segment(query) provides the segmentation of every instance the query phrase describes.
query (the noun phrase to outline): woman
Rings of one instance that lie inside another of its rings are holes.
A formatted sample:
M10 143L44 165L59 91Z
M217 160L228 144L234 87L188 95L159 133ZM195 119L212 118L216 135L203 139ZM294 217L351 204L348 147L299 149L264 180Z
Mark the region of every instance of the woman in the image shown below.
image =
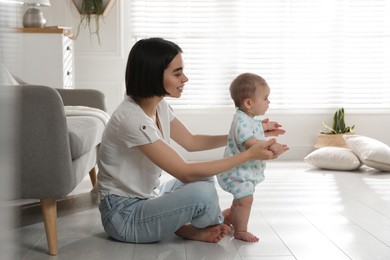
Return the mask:
M267 149L276 141L274 139L262 142L239 154L228 158L206 162L187 162L169 145L171 139L189 151L200 151L226 146L227 135L212 136L206 135L193 135L174 114L164 99L165 95L179 99L188 80L183 71L182 51L178 45L160 38L138 40L131 50L128 59L126 73L126 97L113 114L105 130L101 144L99 160L98 188L101 201L99 207L104 228L111 237L124 242L145 243L156 242L174 233L182 238L208 242L219 242L231 228L224 224L213 179L210 177L249 160L277 158L284 150L276 154ZM163 170L176 178L160 186L159 179Z

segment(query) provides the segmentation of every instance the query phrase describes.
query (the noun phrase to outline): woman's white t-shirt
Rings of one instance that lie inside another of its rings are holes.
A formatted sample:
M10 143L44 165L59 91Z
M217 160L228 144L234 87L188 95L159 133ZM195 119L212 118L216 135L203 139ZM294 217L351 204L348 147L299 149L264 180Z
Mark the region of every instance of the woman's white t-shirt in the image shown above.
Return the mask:
M99 169L98 180L98 187L100 196L103 197L112 194L134 198L152 198L157 196L155 190L159 185L159 177L161 176L162 170L144 155L139 148L140 145L149 144L161 139L168 143L170 142L170 122L175 117L169 105L163 100L157 105L157 113L159 120L161 132L151 118L145 114L141 107L131 97L126 97L113 114L105 129L100 147L98 165Z

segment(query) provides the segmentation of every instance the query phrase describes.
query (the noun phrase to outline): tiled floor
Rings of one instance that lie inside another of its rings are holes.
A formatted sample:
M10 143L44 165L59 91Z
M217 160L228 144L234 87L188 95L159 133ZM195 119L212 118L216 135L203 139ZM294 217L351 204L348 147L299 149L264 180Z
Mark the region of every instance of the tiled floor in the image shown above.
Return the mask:
M22 223L18 229L20 242L16 247L21 259L69 259L73 260L124 259L148 259L187 260L209 259L260 260L264 259L277 260L316 260L320 259L333 260L343 259L382 260L390 260L390 173L383 173L364 167L358 172L319 171L302 162L268 162L265 181L258 186L250 219L249 230L260 236L261 240L257 243L247 243L236 240L229 236L224 238L221 242L214 244L183 240L174 236L160 243L137 245L117 242L110 239L103 231L98 210L91 200L89 179L87 179L77 188L72 199L60 204L58 226L59 255L55 257L47 256L47 244L39 212L34 212L34 207L23 211ZM218 188L222 208L230 205L231 196Z

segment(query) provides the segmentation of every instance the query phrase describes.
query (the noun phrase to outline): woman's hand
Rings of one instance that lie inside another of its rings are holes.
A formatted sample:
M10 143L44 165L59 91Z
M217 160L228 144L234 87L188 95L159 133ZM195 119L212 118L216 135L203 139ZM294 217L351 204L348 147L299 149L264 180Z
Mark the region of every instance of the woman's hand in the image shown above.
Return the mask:
M265 118L267 119L262 120L262 124L264 131L266 137L273 136L278 136L283 134L287 131L279 127L283 127L278 122L270 121L269 122L269 118Z

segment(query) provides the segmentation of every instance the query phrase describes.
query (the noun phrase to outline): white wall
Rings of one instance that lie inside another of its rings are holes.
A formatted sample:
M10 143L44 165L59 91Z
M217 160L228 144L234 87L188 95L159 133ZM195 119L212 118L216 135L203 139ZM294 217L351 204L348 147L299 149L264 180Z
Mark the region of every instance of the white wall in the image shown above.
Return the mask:
M334 111L274 111L270 110L266 115L273 120L281 123L286 131L285 135L278 138L279 142L287 144L291 149L279 158L284 160L301 159L314 149L313 147L316 141L316 137L319 132L325 130L322 126L322 122L325 121L330 124ZM356 134L365 135L379 140L390 145L390 111L384 112L374 112L370 113L360 112L347 112L346 121L348 125L355 125ZM184 121L188 128L198 133L209 133L213 134L224 133L228 131L233 113L233 109L229 111L208 111L204 115L197 112L176 111L176 114ZM191 155L182 151L186 158L203 160L210 158L216 158L222 154L224 150L220 149L217 151L202 153Z
M76 88L93 88L105 93L109 113L112 113L116 106L121 102L124 92L124 72L128 53L132 44L129 32L129 13L125 10L129 10L130 0L117 0L109 14L101 25L101 46L98 45L96 40L90 41L88 31L82 31L79 37L75 42ZM322 121L330 122L334 111L275 111L271 109L267 115L272 119L280 122L287 131L286 135L279 138L280 142L290 145L290 150L279 159L301 159L313 149L317 133L322 129ZM348 125L356 125L356 133L368 136L390 144L390 110L385 111L346 111L346 121ZM227 133L234 109L228 111L224 110L208 111L204 113L197 111L176 111L177 116L186 124L189 129L195 133L205 133L216 134ZM79 15L70 0L52 0L51 8L42 8L48 21L48 25L63 25L73 27L75 33L79 19ZM221 157L222 149L206 152L189 154L178 148L186 158L196 160L211 159Z
M78 37L75 41L75 88L90 88L97 89L105 93L108 107L108 112L112 113L115 108L122 99L124 94L124 74L126 63L128 53L131 47L129 34L127 32L130 25L124 20L128 17L124 10L128 10L129 0L116 0L112 8L106 17L100 23L101 45L98 44L98 40L94 35L90 36L88 29L81 27L80 33ZM71 0L51 0L51 7L41 8L47 20L47 26L62 26L73 27L72 32L76 35L78 26L80 21L80 15Z

